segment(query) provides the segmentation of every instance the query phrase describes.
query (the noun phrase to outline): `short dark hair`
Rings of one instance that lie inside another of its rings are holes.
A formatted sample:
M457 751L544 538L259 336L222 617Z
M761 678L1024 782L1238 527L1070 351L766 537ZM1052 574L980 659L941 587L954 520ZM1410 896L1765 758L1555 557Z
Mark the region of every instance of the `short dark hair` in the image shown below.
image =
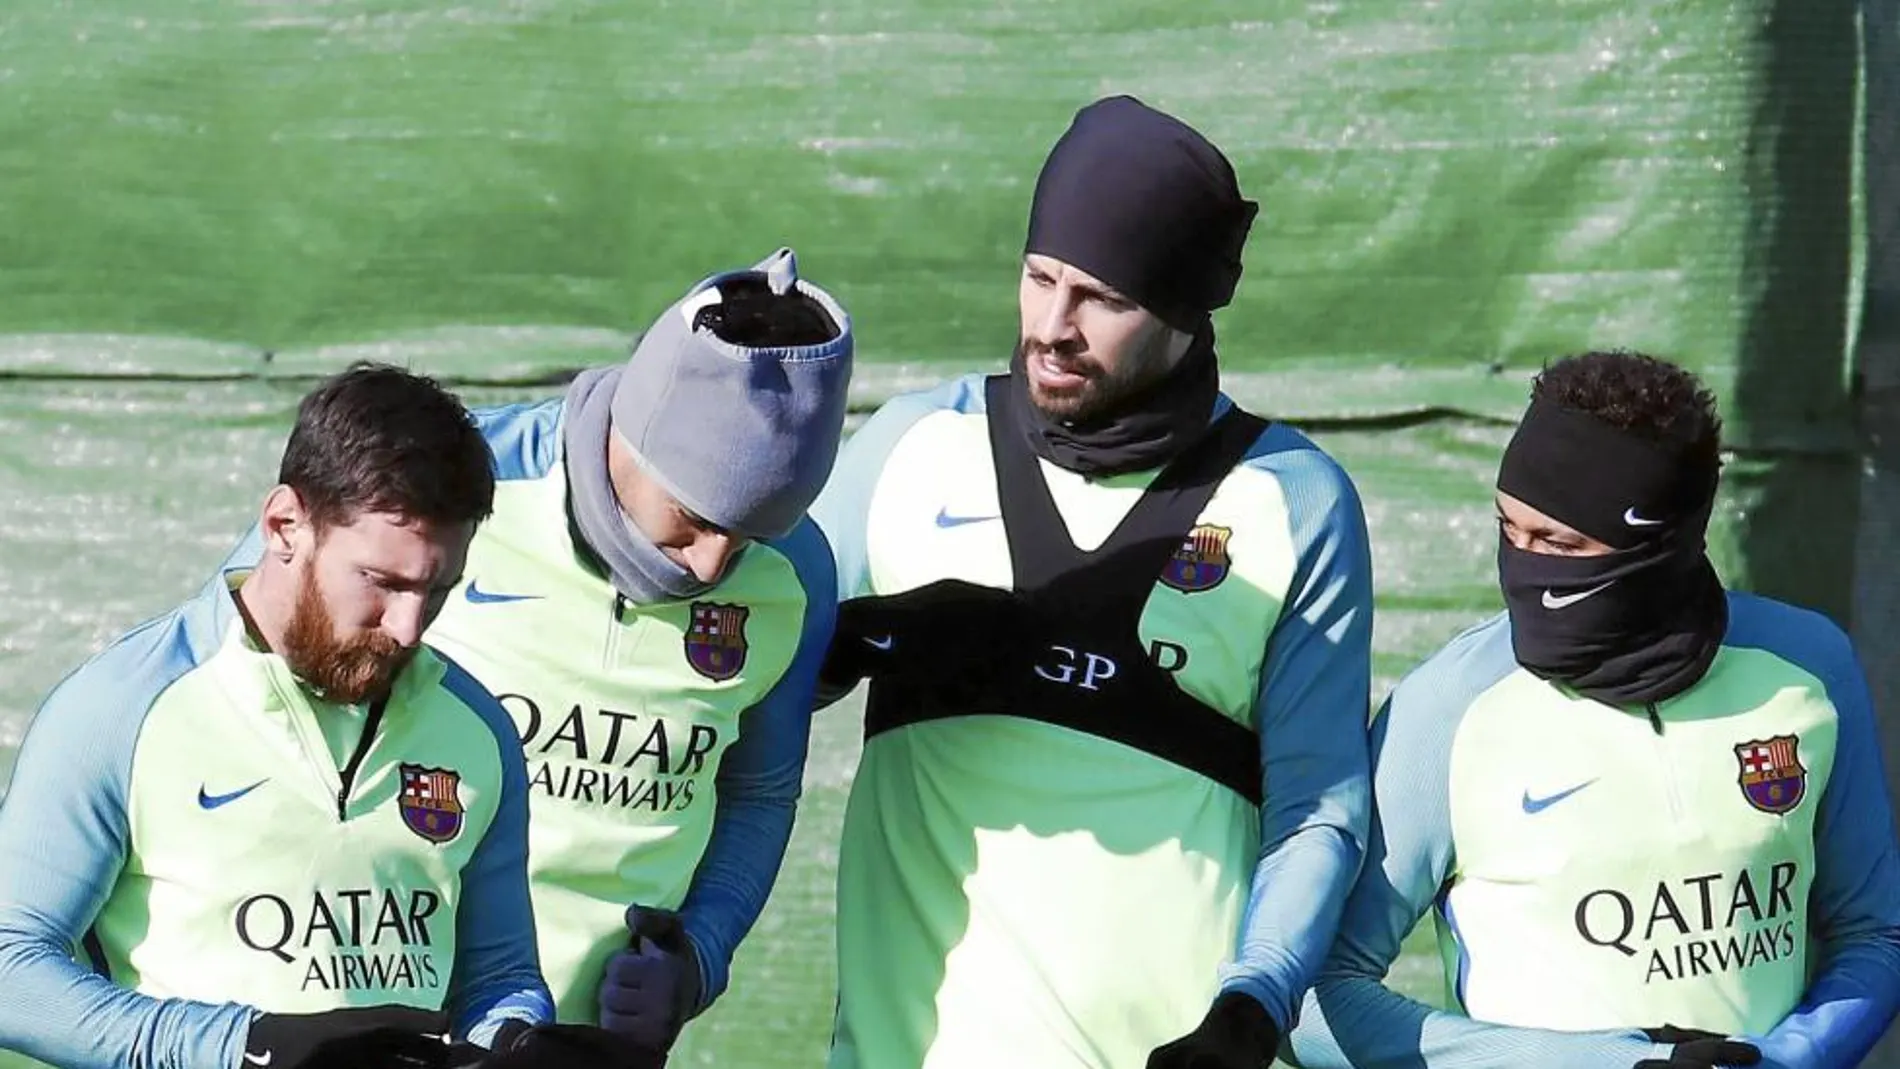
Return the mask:
M1613 426L1650 439L1684 445L1690 457L1720 466L1721 423L1714 394L1690 371L1662 359L1636 351L1590 351L1564 357L1547 365L1533 380L1531 397L1588 414Z
M710 329L715 336L728 343L753 349L808 346L824 344L838 337L840 329L827 309L816 300L795 290L782 295L774 294L762 278L743 277L720 284L721 302L701 308L695 315L693 329Z
M278 481L296 491L317 529L347 523L362 511L385 512L435 523L480 522L492 513L495 483L492 457L478 428L462 403L433 379L382 363L358 362L304 396L280 465Z

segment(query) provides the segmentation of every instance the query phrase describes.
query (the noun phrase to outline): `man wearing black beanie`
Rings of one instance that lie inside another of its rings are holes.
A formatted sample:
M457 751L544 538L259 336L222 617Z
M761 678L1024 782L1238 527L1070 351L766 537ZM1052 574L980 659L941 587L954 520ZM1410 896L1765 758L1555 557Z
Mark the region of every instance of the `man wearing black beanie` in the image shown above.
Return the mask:
M1363 511L1339 466L1296 431L1246 413L1220 392L1211 313L1232 300L1256 204L1243 198L1228 160L1194 129L1129 97L1112 97L1083 108L1046 161L1036 187L1020 275L1018 343L1008 375L972 376L890 402L849 443L813 514L833 545L844 599L824 683L834 696L869 678L865 752L849 801L839 868L840 995L832 1069L983 1065L988 1069L1257 1069L1268 1062L1328 944L1361 857L1367 820L1365 727L1369 684L1370 572Z

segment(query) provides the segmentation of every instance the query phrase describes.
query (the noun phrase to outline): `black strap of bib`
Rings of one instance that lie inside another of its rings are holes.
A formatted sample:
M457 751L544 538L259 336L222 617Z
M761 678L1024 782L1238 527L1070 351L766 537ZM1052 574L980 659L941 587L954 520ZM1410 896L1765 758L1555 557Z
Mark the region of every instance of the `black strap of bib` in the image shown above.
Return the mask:
M1257 733L1187 694L1142 648L1138 623L1165 565L1182 545L1219 485L1265 428L1266 422L1235 407L1164 469L1100 548L1076 549L1033 453L991 419L991 435L1003 520L1015 575L1014 590L1007 594L958 581L940 582L926 595L943 608L904 617L910 620L959 620L958 634L937 634L937 623L912 625L924 632L896 638L937 651L927 668L874 677L866 719L867 737L910 724L967 715L1006 715L1043 722L1117 742L1203 775L1255 803L1261 802L1261 764ZM985 383L992 413L1009 401L1002 379Z
M1168 463L1102 544L1091 551L1078 548L1055 504L1037 457L998 419L988 421L1002 515L1008 536L1015 589L1028 592L1049 591L1065 602L1087 601L1091 608L1132 611L1136 623L1165 564L1182 543L1221 483L1265 430L1268 422L1235 406L1209 427L1202 437ZM986 380L986 400L991 407L1018 402L1005 375Z

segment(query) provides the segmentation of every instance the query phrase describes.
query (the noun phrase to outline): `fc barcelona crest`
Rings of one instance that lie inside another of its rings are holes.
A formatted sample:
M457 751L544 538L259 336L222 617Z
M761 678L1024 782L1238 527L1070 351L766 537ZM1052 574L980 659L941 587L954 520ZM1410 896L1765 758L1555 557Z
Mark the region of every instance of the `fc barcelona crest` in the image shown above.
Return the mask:
M1164 584L1185 593L1203 592L1219 585L1228 575L1230 564L1227 545L1232 534L1232 528L1210 525L1201 525L1193 528L1163 568L1161 578Z
M464 822L464 810L459 798L459 773L451 770L431 768L406 763L400 765L401 784L399 806L405 825L420 837L432 843L441 844L451 841L460 833Z
M1805 796L1806 770L1798 758L1798 736L1789 735L1738 744L1734 748L1740 766L1739 781L1743 793L1750 805L1763 812L1777 815L1786 813L1795 808Z
M685 656L689 664L701 675L716 682L731 679L741 671L745 663L748 649L744 628L750 609L744 606L702 602L691 604L691 622L684 639Z

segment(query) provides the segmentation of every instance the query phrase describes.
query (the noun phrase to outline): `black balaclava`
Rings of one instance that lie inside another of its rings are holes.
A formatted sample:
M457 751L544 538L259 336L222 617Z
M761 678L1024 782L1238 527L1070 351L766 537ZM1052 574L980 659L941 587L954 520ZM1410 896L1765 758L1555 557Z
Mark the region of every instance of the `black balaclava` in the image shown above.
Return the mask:
M1613 705L1650 704L1678 695L1701 679L1718 651L1727 626L1727 596L1706 555L1706 532L1714 501L1719 465L1690 455L1688 445L1650 439L1573 409L1534 399L1504 454L1497 489L1616 550L1593 557L1566 557L1519 550L1500 537L1499 572L1518 662L1539 677L1560 682L1588 697Z
M1062 467L1093 477L1156 467L1196 439L1207 426L1218 391L1218 369L1209 313L1229 303L1241 273L1241 252L1258 205L1241 197L1232 167L1219 150L1189 126L1130 97L1116 95L1083 107L1051 152L1039 176L1031 208L1025 253L1049 256L1095 276L1195 340L1192 347L1170 374L1121 410L1084 424L1053 421L1030 403L1020 350L1012 364L1016 421L1036 452Z

